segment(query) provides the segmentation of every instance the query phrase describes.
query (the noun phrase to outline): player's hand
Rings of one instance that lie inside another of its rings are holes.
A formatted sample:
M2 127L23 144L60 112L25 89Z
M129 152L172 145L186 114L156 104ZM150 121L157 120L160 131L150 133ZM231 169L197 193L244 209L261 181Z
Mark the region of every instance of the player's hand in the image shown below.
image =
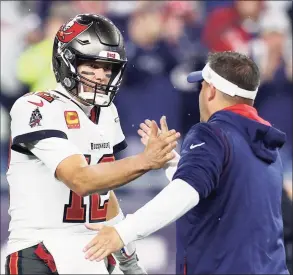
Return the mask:
M159 128L157 124L154 120L151 121L149 135L146 147L143 153L144 159L147 162L147 166L151 169L157 169L161 168L169 161L173 159L176 155L171 151L177 146L177 141L180 137L180 133L179 133L174 130L169 130L167 125L166 120L163 116L160 121L161 125L161 131L159 135Z
M146 118L145 122L140 124L140 129L137 131L141 139L142 144L146 146L148 142L150 133L151 131L151 120L147 119ZM168 131L168 127L167 123L166 118L165 116L162 116L160 120L161 129L163 125L163 128L167 131ZM162 130L158 129L158 135L160 135L161 131Z
M114 227L101 225L99 224L93 225L95 224L86 224L86 227L91 230L95 230L99 231L97 235L93 238L89 244L87 244L83 251L86 253L85 258L90 260L91 261L95 260L99 262L112 253L117 251L121 249L124 245L122 240Z

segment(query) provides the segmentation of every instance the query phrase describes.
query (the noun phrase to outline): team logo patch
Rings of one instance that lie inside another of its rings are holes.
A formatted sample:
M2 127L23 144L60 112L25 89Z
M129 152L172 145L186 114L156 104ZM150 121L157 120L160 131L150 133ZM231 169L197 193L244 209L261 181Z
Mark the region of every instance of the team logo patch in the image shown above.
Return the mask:
M62 26L61 27L58 32L57 35L58 40L63 43L68 43L81 33L90 27L92 23L85 25L79 23L74 19Z
M79 129L80 127L80 123L78 115L76 111L65 111L64 114L66 122L68 129Z
M42 116L38 108L36 108L32 113L30 119L29 126L32 128L37 126L41 126L41 125L40 121L42 120Z

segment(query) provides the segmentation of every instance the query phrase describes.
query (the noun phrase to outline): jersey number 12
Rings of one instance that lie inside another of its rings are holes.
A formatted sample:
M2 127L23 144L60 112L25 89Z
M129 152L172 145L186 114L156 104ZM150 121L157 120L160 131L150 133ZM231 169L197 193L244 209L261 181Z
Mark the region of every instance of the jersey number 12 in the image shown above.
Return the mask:
M87 207L84 203L84 198L78 195L71 190L70 191L69 204L66 204L64 208L63 223L86 223L86 207ZM107 196L100 195L96 193L89 196L89 223L101 222L106 221L106 217L109 198L104 199L102 198ZM109 162L114 161L114 155L104 155L97 163L105 162ZM91 156L89 155L85 155L87 161L90 165Z

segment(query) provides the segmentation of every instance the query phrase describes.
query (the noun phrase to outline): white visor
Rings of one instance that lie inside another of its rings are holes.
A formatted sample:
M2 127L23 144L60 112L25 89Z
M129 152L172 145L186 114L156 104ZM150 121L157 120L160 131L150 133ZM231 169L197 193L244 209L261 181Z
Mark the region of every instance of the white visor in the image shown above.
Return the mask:
M254 100L257 94L258 88L256 90L252 91L247 90L243 89L232 83L227 80L219 75L214 71L210 68L209 64L207 63L202 71L199 71L193 72L188 75L187 80L190 83L192 83L204 80L208 83L213 85L214 87L220 91L233 97L235 96L239 96L245 98Z

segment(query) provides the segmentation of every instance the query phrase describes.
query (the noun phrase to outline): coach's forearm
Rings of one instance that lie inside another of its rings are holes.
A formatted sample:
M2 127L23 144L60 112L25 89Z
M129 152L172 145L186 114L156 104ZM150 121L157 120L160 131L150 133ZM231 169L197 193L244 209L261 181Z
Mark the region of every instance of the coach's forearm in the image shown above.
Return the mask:
M133 241L144 238L156 231L168 225L182 216L192 208L198 204L199 200L199 195L197 191L185 181L178 179L176 179L170 183L154 198L133 214L127 215L125 219L119 223L114 225L121 239L125 245Z
M137 155L133 156L112 162L102 163L95 165L88 166L80 168L74 175L73 185L74 185L77 193L82 196L86 196L98 192L103 192L108 191L123 185L137 178L150 170L149 164L144 157L142 153Z

